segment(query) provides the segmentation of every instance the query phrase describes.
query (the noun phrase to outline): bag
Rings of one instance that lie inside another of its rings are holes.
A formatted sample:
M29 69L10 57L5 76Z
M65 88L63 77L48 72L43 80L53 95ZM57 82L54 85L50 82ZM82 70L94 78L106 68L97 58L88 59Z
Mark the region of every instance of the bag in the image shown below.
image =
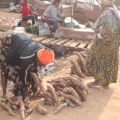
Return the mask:
M43 36L50 35L49 27L47 23L46 22L44 23L43 24L39 26L39 36Z
M55 38L60 38L65 37L63 33L58 30L60 29L57 29L54 35Z

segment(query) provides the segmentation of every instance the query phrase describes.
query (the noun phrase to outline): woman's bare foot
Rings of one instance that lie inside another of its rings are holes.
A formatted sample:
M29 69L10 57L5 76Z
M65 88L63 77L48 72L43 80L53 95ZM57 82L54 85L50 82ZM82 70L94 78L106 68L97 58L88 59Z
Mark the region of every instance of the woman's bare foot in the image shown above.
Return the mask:
M102 87L105 89L109 89L109 85L106 85L102 84Z
M101 84L96 81L92 82L87 83L87 86L90 88L101 88L102 87Z

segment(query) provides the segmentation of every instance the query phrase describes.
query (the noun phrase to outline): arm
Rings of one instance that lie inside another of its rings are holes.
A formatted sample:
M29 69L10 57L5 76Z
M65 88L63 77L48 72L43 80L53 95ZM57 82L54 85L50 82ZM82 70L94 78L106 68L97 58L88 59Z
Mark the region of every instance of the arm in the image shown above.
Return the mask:
M95 28L93 29L96 33L100 33L100 29L99 28Z
M60 13L60 11L58 7L58 12L57 16L62 19L63 17Z
M42 80L39 74L39 72L35 72L35 73L37 76L40 82L42 82Z
M31 8L30 10L30 14L32 14L37 15L35 13L31 11Z
M52 6L51 10L52 18L56 20L60 21L61 19L55 15L55 10Z
M40 82L42 82L42 80L39 73L39 69L36 65L35 68L33 71L37 76Z

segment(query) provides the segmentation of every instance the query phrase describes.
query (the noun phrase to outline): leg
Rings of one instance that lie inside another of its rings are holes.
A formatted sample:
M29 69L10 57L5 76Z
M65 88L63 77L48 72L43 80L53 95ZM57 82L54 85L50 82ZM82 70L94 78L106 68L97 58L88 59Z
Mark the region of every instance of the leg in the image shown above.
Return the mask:
M56 20L44 20L43 18L42 22L45 22L53 25L53 28L55 32L58 28L58 21Z
M3 100L6 96L6 94L7 82L9 75L8 77L9 68L6 62L6 57L7 57L6 53L8 53L9 48L10 48L11 40L9 36L4 36L4 37L0 39L1 43L2 41L1 54L0 55L4 56L4 60L1 61L0 59L1 71L1 81L3 93ZM10 43L10 44L7 44L8 40ZM7 47L8 49L6 49Z
M1 77L2 86L3 94L3 98L7 97L6 96L6 91L7 83L7 79L5 77Z
M30 14L24 18L23 19L22 21L26 21L32 19L32 25L35 24L35 15L34 14Z

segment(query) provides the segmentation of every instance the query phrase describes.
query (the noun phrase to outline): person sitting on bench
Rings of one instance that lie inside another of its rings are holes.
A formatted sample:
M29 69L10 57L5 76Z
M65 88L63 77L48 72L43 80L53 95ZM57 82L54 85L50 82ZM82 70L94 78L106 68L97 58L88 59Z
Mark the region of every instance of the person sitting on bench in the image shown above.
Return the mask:
M60 14L59 8L60 0L54 0L53 4L48 7L45 11L41 19L42 19L42 22L45 22L50 24L53 25L54 33L58 28L58 21L60 23L64 23L64 19L63 21L64 17Z
M21 22L23 21L27 21L31 19L32 19L32 25L35 24L35 19L37 19L37 15L38 17L37 13L32 12L31 8L29 8L31 7L27 5L28 1L29 0L26 0L22 1L24 0L21 1L22 9L22 19L19 23L18 26L21 26Z

